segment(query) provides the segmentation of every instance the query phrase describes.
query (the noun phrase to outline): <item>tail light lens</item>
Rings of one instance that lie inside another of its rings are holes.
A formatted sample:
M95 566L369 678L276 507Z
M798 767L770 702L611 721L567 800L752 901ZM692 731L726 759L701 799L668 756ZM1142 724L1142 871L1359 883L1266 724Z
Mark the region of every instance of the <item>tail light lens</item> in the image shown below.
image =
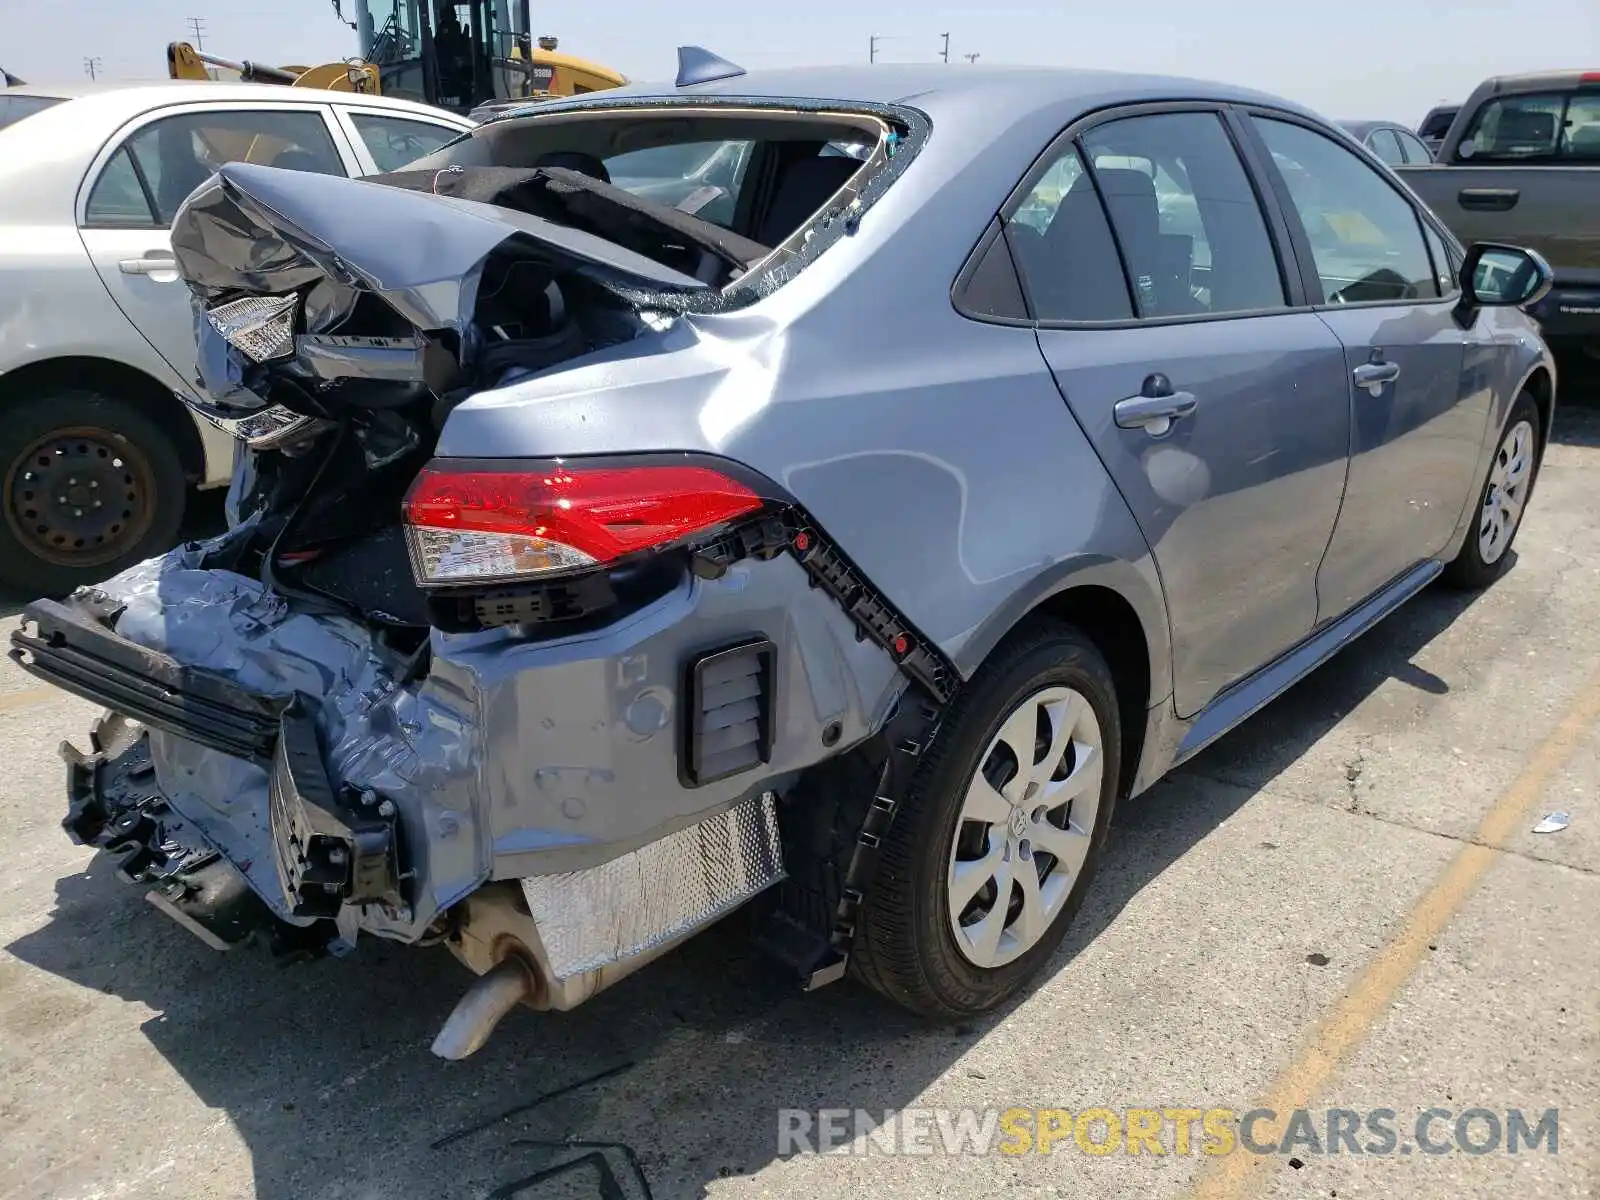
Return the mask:
M535 579L607 565L636 552L664 548L761 509L766 501L748 486L709 466L686 464L588 467L570 464L486 466L437 460L418 474L403 505L414 574L422 586Z
M207 320L222 337L257 364L288 355L293 350L295 320L299 302L297 295L279 297L273 296L250 297L211 308L206 313Z

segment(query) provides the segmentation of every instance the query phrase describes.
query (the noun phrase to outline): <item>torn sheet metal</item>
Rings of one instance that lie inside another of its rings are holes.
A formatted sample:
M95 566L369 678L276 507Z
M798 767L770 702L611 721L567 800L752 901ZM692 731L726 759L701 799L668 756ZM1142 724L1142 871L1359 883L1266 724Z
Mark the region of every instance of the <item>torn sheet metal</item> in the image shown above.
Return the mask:
M172 244L181 274L193 287L211 293L235 290L279 296L328 279L346 287L374 290L416 327L425 330L462 329L470 323L483 262L504 243L516 238L556 263L641 289L698 292L707 285L594 235L507 208L364 181L236 162L224 167L184 203L173 223Z
M707 926L784 877L773 793L764 793L708 819L595 868L520 880L556 980L565 980L633 956Z
M375 906L361 909L361 928L411 941L439 911L475 888L488 874L487 852L479 846L473 753L478 729L472 703L424 683L401 686L397 666L361 624L342 616L295 610L253 578L198 566L206 547L192 544L138 565L98 587L124 606L114 625L121 636L268 695L302 694L312 700L325 759L333 778L395 802L408 849L406 866L415 871L412 912L389 913ZM171 807L197 827L246 877L277 916L302 924L291 916L273 864L266 772L262 767L153 728L148 739L158 784Z

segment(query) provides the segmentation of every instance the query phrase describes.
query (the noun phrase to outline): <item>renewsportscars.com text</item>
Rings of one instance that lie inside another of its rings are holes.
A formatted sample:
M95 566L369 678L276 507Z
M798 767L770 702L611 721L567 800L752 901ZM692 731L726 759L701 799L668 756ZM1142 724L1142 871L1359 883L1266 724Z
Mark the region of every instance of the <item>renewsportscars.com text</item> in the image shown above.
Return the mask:
M1479 1107L1457 1110L1436 1107L1403 1116L1393 1109L1296 1109L1281 1120L1274 1111L1192 1107L1063 1109L1014 1107L977 1109L912 1108L874 1112L860 1109L778 1110L777 1149L779 1156L817 1153L968 1156L1079 1153L1090 1155L1221 1156L1237 1153L1286 1156L1535 1153L1557 1154L1559 1146L1559 1110L1550 1108L1531 1116L1516 1108L1500 1111Z

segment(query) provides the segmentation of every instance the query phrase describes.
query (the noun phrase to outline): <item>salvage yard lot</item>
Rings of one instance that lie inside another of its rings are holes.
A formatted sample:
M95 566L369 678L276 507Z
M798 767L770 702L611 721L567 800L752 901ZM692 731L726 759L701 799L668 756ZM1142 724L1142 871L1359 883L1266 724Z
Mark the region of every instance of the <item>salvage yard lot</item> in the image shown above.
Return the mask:
M1118 813L1111 848L1083 911L1045 980L998 1020L934 1030L850 985L802 997L740 940L736 918L569 1015L514 1014L477 1057L447 1065L427 1045L470 977L444 950L418 952L366 940L354 958L284 969L251 952L220 957L155 911L62 833L61 739L83 740L93 710L5 666L0 675L0 1199L140 1196L353 1200L384 1197L601 1196L594 1175L515 1188L558 1156L524 1142L584 1139L630 1145L656 1197L992 1196L996 1191L1088 1197L1222 1195L1377 1197L1575 1196L1600 1194L1600 801L1600 408L1571 404L1571 389L1508 577L1476 599L1432 589L1278 703ZM1403 1131L1421 1109L1560 1110L1559 1152L1251 1158L1249 1170L1199 1155L1086 1155L1069 1136L1047 1156L779 1156L779 1109L1024 1108L1251 1108L1271 1097L1294 1097L1310 1108L1395 1109ZM1565 832L1536 836L1530 828L1551 809L1572 813ZM498 1121L549 1092L617 1068L611 1075ZM1485 832L1493 853L1457 857Z

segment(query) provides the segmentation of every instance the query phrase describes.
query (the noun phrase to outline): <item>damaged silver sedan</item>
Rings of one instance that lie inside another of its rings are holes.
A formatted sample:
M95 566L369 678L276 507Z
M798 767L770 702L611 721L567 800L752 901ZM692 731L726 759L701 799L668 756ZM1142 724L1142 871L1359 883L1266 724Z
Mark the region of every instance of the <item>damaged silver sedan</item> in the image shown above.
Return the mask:
M1549 283L1537 259L1503 248L1462 249L1394 182L1310 113L1219 86L1088 73L849 70L760 78L692 52L676 88L631 88L505 114L401 173L358 181L233 164L191 195L173 228L174 252L194 297L204 416L239 439L226 531L27 612L12 653L32 673L108 707L88 753L68 751L69 833L114 855L156 906L218 949L262 939L283 955L351 954L365 935L448 947L480 977L438 1036L438 1054L471 1054L516 1004L567 1010L733 910L748 906L756 939L809 987L852 975L918 1012L949 1019L995 1010L1045 967L1085 896L1115 805L1209 743L1438 576L1482 587L1504 570L1548 430L1555 375L1520 305ZM1324 247L1282 173L1291 155L1325 196L1364 194L1386 248ZM1362 342L1383 319L1388 358Z

